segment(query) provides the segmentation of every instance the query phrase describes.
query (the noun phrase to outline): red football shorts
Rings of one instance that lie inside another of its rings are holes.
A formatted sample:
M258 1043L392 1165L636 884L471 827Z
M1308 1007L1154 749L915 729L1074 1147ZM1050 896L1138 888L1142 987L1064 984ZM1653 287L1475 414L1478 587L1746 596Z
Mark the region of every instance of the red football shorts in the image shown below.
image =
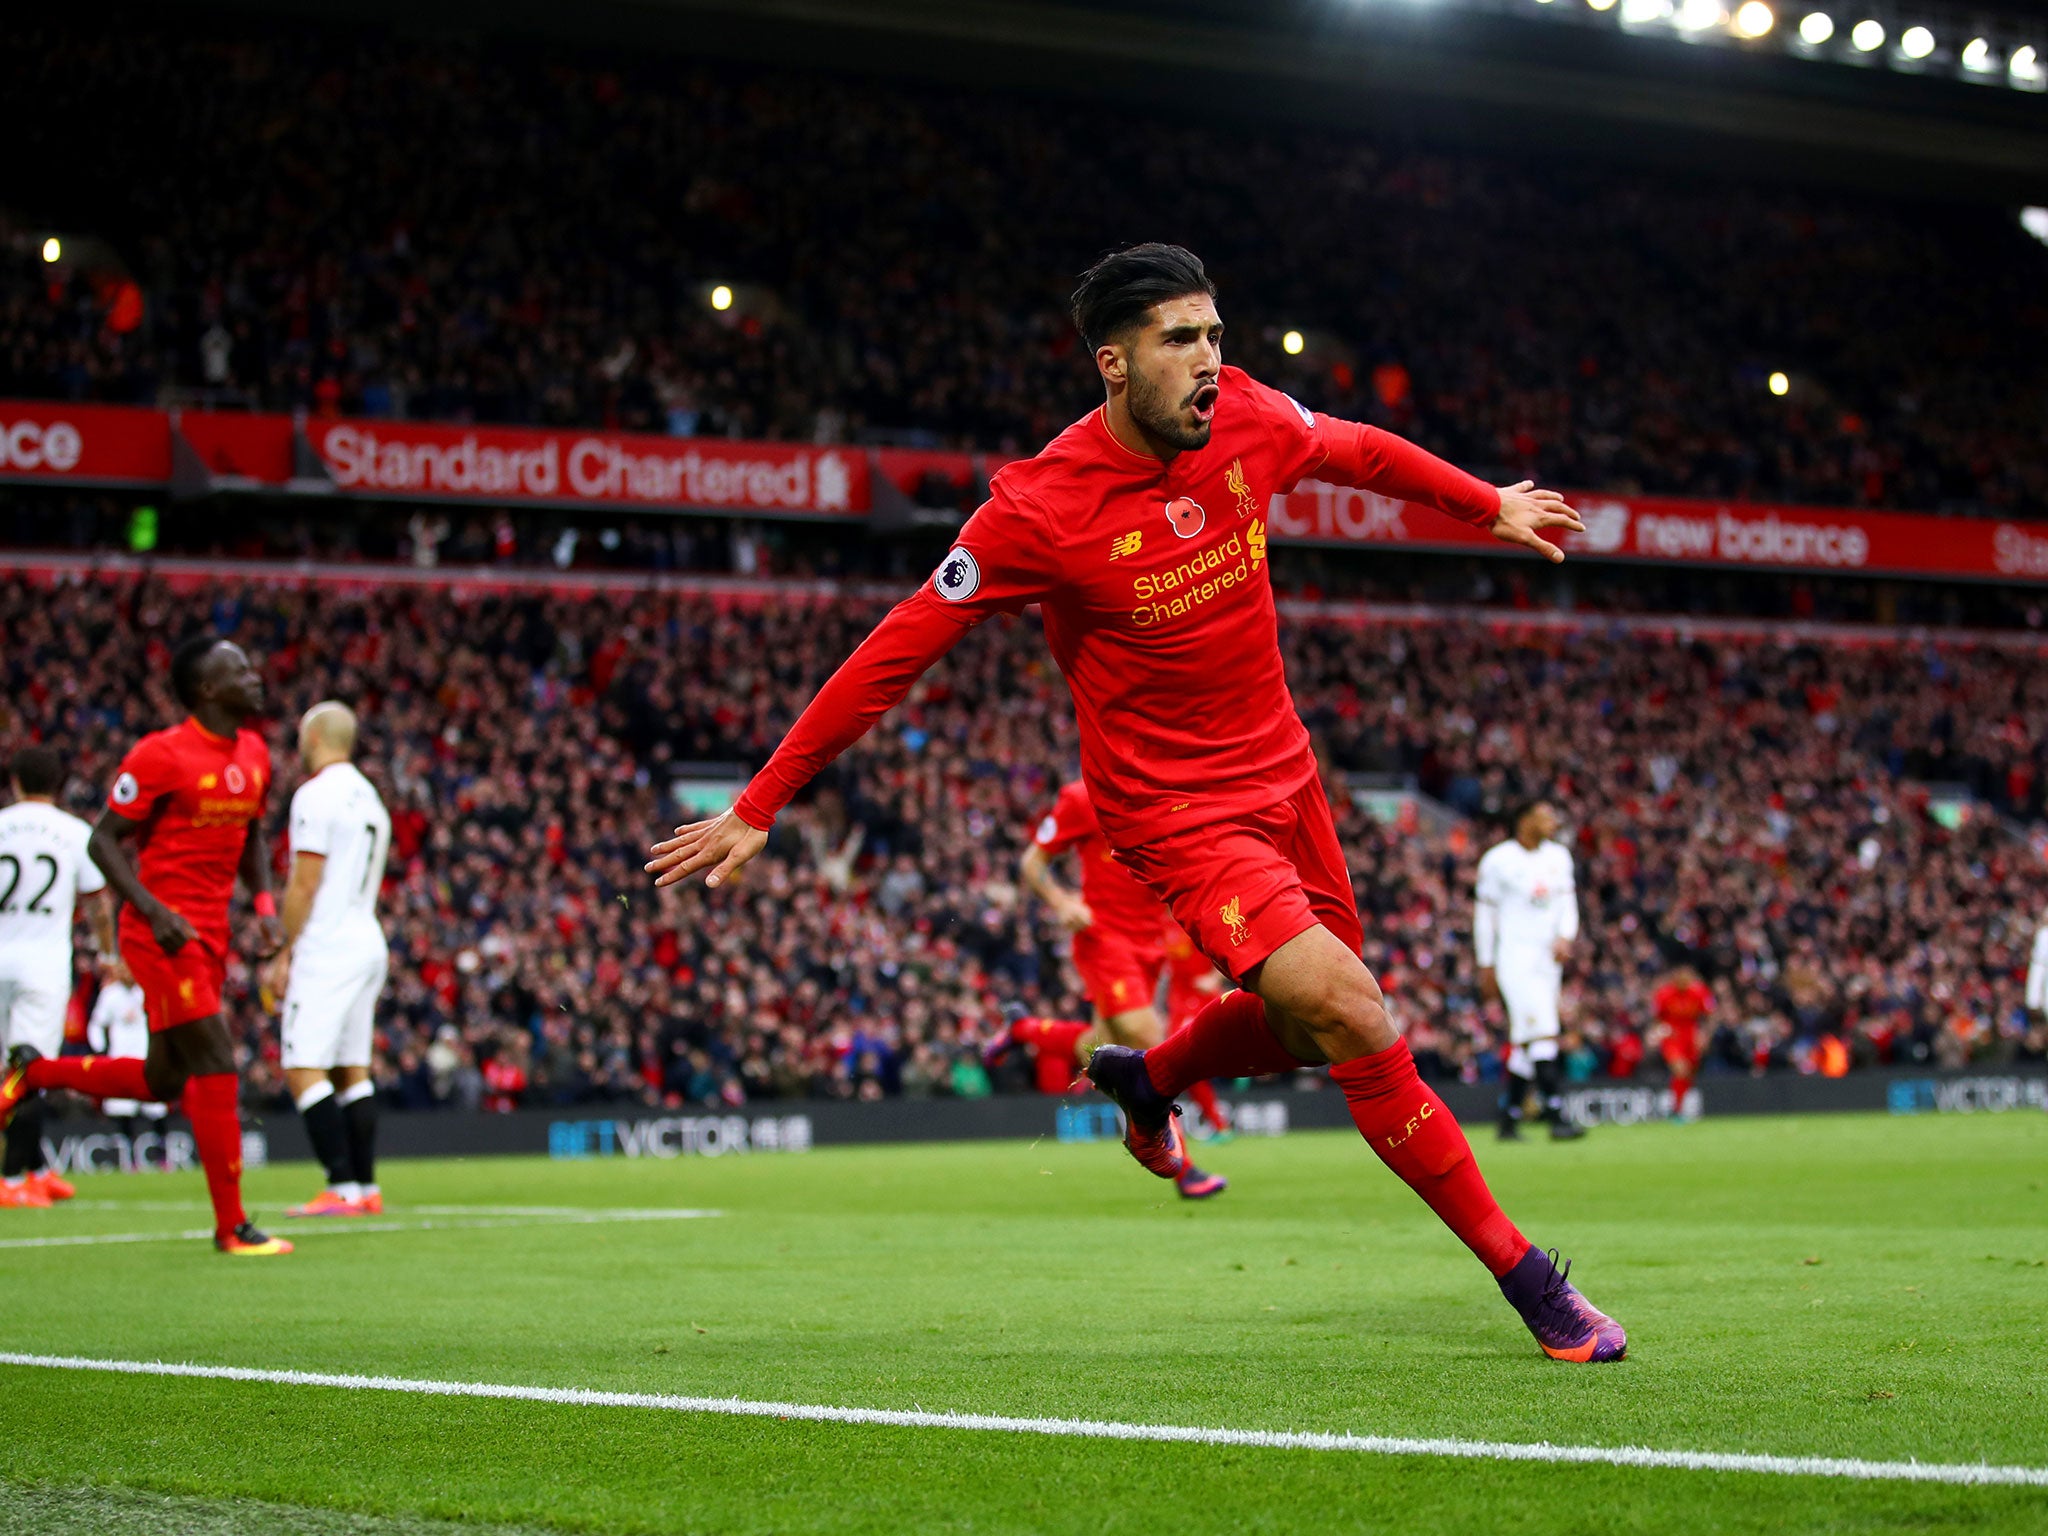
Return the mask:
M1167 903L1174 917L1216 967L1237 982L1288 941L1318 924L1328 927L1350 950L1362 952L1363 934L1347 865L1321 779L1313 778L1293 794L1273 806L1178 833L1118 854L1121 861Z
M203 935L190 940L172 957L153 944L124 934L121 955L143 993L149 1030L159 1032L222 1012L226 963L224 948Z
M1701 1050L1696 1028L1671 1027L1661 1045L1661 1053L1668 1067L1675 1071L1688 1072L1699 1063Z
M1156 935L1147 935L1151 942L1135 942L1128 936L1097 925L1075 932L1072 941L1072 959L1091 1004L1104 1019L1154 1004L1165 957Z

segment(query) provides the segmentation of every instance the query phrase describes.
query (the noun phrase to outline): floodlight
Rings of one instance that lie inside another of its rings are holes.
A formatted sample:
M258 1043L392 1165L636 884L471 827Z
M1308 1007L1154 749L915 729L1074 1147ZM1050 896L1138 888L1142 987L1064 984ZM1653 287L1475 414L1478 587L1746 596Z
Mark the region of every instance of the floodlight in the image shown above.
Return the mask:
M1767 384L1771 395L1782 397L1789 393L1790 381L1788 375L1781 371L1773 371L1768 377Z
M732 306L734 298L733 291L728 285L720 284L712 288L708 299L713 309L719 311L726 311Z
M41 252L44 263L55 264L62 258L62 246L59 237L51 236L44 241Z
M1803 18L1798 29L1800 40L1811 46L1818 46L1830 40L1835 33L1835 26L1830 16L1820 12L1811 12Z
M1873 19L1866 19L1857 23L1851 31L1851 42L1859 51L1867 53L1882 47L1886 37L1885 26Z
M1908 59L1919 60L1927 58L1935 51L1936 40L1931 30L1923 26L1913 26L1906 30L1900 40L1900 50Z
M1775 23L1775 16L1770 6L1762 0L1746 0L1735 13L1734 26L1739 35L1752 39L1763 37L1771 31Z

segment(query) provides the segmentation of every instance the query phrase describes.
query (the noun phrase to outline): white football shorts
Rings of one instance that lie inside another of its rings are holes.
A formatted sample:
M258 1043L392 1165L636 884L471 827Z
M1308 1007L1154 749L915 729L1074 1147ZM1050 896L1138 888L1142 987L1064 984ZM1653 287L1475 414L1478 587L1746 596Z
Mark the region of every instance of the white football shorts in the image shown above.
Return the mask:
M28 1045L44 1058L61 1055L72 980L68 951L52 966L48 954L16 951L0 951L0 1061L15 1045Z
M1534 1041L1555 1039L1560 1032L1559 997L1561 986L1561 968L1551 963L1542 965L1501 966L1495 973L1509 1022L1509 1038L1513 1045L1524 1045Z
M303 939L294 952L283 1012L281 1064L287 1069L329 1070L344 1066L369 1066L371 1062L375 1008L388 974L388 951L381 945L344 951L303 949Z

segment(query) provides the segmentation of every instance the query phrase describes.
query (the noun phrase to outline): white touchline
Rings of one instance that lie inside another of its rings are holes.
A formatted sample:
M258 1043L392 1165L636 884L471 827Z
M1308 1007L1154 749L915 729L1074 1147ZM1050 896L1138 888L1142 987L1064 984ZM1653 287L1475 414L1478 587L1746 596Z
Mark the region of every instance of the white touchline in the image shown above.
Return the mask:
M2048 1486L2048 1468L1659 1450L1471 1440L1150 1425L1105 1421L835 1407L747 1400L283 1370L0 1352L0 1365L39 1368L520 1401L588 1407L638 1408L674 1412L894 1427L969 1430L1111 1440L1512 1461L1958 1484Z
M284 1218L269 1224L296 1242L311 1232L320 1236L356 1234L470 1230L703 1219L721 1216L722 1211L707 1209L640 1209L590 1210L534 1208L525 1214L474 1220L440 1219L374 1221L357 1218ZM56 1235L0 1240L0 1250L182 1241L211 1237L212 1228L171 1231Z

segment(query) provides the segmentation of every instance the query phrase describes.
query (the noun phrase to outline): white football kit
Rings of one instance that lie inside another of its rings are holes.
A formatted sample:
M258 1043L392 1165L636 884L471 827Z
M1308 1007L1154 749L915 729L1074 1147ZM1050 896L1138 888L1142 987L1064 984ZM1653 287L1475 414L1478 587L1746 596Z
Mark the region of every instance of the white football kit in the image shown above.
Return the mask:
M1478 965L1494 969L1508 1017L1513 1055L1523 1063L1556 1058L1560 1026L1558 1002L1563 970L1553 951L1556 940L1576 938L1580 928L1571 855L1560 843L1547 840L1532 850L1511 838L1490 849L1479 861L1474 929ZM1525 1076L1529 1073L1511 1059L1511 1069Z
M22 1044L49 1058L61 1054L65 1017L73 986L73 925L76 897L102 891L106 881L86 852L91 829L84 821L51 805L25 800L0 811L0 1052Z
M2034 940L2025 984L2024 1007L2034 1011L2048 1011L2048 926L2043 926L2037 932Z
M390 840L390 819L375 789L350 762L328 765L298 788L290 807L290 850L324 856L325 864L309 917L294 945L283 1015L282 1065L290 1070L370 1065L375 1005L388 973L388 948L375 911Z
M116 1057L147 1058L149 1034L144 996L140 986L111 980L102 985L87 1023L87 1043L95 1055ZM166 1105L152 1101L109 1099L102 1102L102 1112L113 1118L137 1116L160 1119L169 1113Z

